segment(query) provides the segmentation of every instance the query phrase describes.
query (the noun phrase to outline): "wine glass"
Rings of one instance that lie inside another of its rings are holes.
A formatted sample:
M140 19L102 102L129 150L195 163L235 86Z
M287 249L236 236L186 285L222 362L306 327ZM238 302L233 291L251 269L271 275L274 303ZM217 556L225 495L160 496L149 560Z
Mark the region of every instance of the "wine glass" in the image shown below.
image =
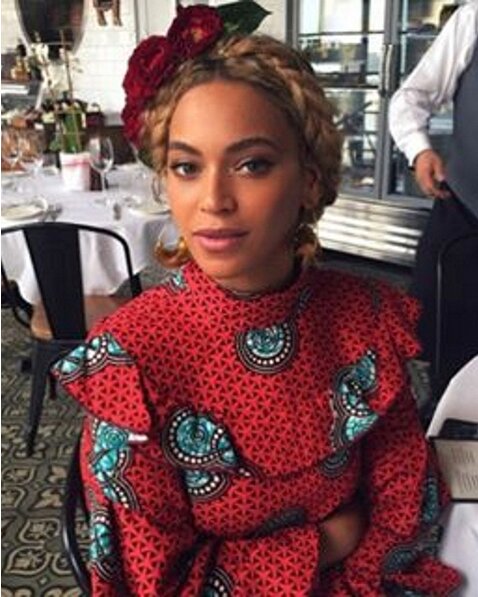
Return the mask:
M8 128L4 128L1 133L1 150L2 158L8 165L10 170L15 170L20 158L19 136L16 130Z
M97 136L91 137L88 143L88 148L90 164L95 171L99 173L101 180L101 188L102 194L101 198L94 200L101 205L107 205L106 180L106 173L110 171L113 166L114 160L114 152L111 138L98 135Z
M170 211L169 204L166 195L165 189L160 178L156 175L152 178L151 188L153 201L157 204L158 208L158 213L166 213Z
M38 191L38 175L43 164L43 155L45 148L45 137L43 131L33 129L24 131L19 137L18 143L19 149L19 162L26 172L30 174L34 189L34 200L41 197Z

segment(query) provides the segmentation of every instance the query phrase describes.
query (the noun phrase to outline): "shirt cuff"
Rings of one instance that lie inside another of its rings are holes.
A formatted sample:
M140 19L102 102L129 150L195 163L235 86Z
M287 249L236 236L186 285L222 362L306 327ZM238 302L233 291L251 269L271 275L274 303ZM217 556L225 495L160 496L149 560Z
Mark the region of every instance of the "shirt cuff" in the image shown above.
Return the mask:
M429 138L427 134L422 132L416 132L407 142L403 148L403 152L404 152L408 160L409 165L412 167L416 158L418 154L425 150L432 148Z

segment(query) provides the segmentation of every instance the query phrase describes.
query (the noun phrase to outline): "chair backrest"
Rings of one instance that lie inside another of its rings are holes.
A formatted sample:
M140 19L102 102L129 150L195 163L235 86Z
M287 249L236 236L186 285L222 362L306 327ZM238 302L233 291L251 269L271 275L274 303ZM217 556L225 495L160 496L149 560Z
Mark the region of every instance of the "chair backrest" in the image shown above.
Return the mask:
M134 276L130 252L127 242L118 234L110 230L87 225L68 223L48 223L44 222L2 229L2 235L22 232L26 242L39 289L41 298L54 338L62 340L84 338L86 334L86 325L79 234L83 232L110 237L122 247L125 261L125 270L132 297L142 292L138 278ZM4 268L2 263L2 281L4 276Z
M33 310L30 304L23 300L14 281L10 280L7 275L2 262L1 269L2 291L2 307L4 294L8 302L8 306L12 309L13 314L15 318L19 323L28 328L30 327L30 322Z
M478 353L478 232L471 232L453 239L444 246L438 255L436 277L437 284L436 309L435 359L433 370L437 394L441 395L451 377L467 362Z

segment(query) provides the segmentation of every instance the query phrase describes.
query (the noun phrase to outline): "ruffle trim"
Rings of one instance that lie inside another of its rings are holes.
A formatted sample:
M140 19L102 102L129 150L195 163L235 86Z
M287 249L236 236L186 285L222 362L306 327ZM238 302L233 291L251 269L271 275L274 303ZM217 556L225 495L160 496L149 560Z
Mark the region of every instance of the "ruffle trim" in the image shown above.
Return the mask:
M149 434L151 427L151 417L146 404L141 374L133 358L120 345L110 332L96 328L91 334L87 341L76 348L54 365L51 372L70 395L74 398L94 417L119 427L141 434Z
M358 358L340 369L332 382L330 404L333 420L330 430L330 444L331 450L321 462L321 468L325 471L331 470L335 476L348 465L347 451L376 426L400 398L410 381L405 366L406 361L420 353L420 347L414 332L419 313L419 307L415 300L382 282L370 281L367 285L371 295L372 307L372 328L374 332L369 343Z

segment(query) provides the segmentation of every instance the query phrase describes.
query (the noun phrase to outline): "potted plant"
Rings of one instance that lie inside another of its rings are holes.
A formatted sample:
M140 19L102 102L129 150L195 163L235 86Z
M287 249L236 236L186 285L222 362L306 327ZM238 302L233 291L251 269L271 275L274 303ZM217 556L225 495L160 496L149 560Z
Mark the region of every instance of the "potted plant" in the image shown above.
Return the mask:
M89 155L85 148L86 133L85 122L85 113L83 104L78 101L63 101L54 109L55 115L56 135L50 146L51 150L59 152L59 159L64 187L70 190L88 190L90 186L90 166Z
M86 190L90 188L90 171L89 154L85 151L86 139L86 104L74 99L71 72L72 64L68 45L61 30L60 62L54 64L50 61L48 44L44 44L39 40L30 47L31 57L42 75L43 83L43 95L49 100L51 117L54 123L55 131L54 139L50 145L50 150L58 152L63 182L64 186L70 190Z

